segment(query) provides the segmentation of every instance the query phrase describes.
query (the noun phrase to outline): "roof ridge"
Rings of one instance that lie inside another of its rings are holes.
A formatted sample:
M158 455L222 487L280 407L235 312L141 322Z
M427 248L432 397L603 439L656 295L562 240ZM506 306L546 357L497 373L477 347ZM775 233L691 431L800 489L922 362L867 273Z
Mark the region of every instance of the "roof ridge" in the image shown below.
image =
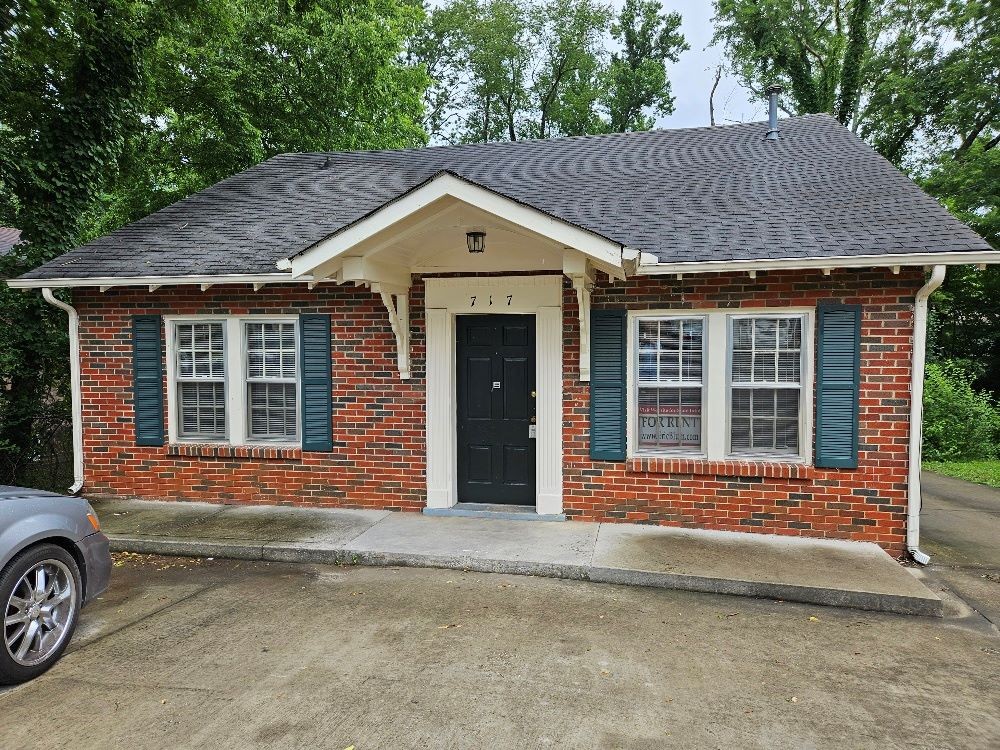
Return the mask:
M644 130L564 136L552 138L532 138L528 139L430 145L415 147L380 149L317 151L293 151L277 154L266 161L292 156L313 156L317 157L340 156L360 156L378 154L394 154L479 148L483 149L535 144L552 144L576 141L590 141L607 139L642 138L654 135L681 134L703 131L717 132L727 130L743 129L755 126L764 127L768 125L767 120L755 120L721 125L708 125L677 128L655 128ZM829 119L840 124L830 113L809 113L780 119L778 123L811 119Z

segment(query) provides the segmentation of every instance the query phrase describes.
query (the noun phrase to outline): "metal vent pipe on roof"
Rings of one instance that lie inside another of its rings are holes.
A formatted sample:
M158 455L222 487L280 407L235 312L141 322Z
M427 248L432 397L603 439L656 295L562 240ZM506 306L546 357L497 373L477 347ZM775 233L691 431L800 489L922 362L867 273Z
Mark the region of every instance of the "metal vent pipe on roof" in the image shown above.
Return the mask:
M778 140L780 131L778 127L778 96L783 90L781 86L777 85L771 85L766 91L769 98L769 129L766 135L766 140Z

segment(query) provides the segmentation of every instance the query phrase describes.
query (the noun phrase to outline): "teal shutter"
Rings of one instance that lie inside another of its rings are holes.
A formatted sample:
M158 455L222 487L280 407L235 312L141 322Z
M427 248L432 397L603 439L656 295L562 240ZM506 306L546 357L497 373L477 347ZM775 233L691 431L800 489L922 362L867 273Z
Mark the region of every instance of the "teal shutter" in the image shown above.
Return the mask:
M590 323L591 367L590 402L590 456L597 460L624 461L626 457L626 310L592 310Z
M301 314L299 319L301 387L300 394L302 421L302 450L307 451L333 451L332 427L332 372L331 349L331 315L311 314Z
M164 442L163 397L163 374L161 328L161 317L157 315L134 315L132 319L133 370L133 402L136 444L142 446L162 446Z
M860 305L822 304L817 307L818 321L817 386L815 463L816 467L853 469L858 467L858 433L860 378L860 335L862 310Z

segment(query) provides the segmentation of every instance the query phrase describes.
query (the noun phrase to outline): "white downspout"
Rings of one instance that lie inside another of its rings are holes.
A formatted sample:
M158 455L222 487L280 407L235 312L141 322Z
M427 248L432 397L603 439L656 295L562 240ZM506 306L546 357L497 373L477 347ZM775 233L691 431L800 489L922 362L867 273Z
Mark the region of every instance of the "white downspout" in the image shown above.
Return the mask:
M915 561L922 565L928 564L931 558L919 549L919 529L921 505L921 487L920 476L922 456L922 440L923 390L926 353L926 332L928 312L928 298L944 281L946 270L945 265L935 265L930 277L915 296L913 341L909 452L907 535L907 550Z
M82 489L84 482L84 472L81 377L79 334L79 315L74 307L56 298L53 294L51 288L46 287L41 289L43 298L49 303L67 312L70 350L71 401L74 478L74 483L69 489L69 493L75 495Z

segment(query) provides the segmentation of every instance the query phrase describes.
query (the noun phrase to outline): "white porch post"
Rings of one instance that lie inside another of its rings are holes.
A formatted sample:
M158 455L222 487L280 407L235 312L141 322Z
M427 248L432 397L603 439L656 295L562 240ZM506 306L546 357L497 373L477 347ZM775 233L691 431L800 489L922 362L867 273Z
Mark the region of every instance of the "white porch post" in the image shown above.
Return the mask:
M429 308L425 310L426 328L426 438L427 508L448 508L455 505L456 468L453 446L455 429L454 412L454 342L450 315L448 309Z
M562 307L548 307L538 307L536 315L536 386L537 390L536 409L537 422L536 469L536 512L540 514L561 514L563 510L562 485L562 410L563 406L562 371Z

